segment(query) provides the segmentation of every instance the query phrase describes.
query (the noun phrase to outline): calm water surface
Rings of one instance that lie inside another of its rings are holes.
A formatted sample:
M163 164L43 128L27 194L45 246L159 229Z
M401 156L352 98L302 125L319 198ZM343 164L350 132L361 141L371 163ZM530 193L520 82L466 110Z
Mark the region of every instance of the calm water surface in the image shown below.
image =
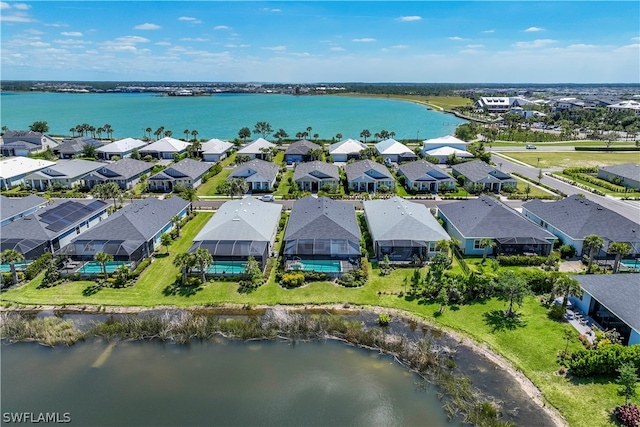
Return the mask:
M435 112L415 103L383 99L340 97L336 96L306 96L247 94L217 94L205 97L160 97L154 94L100 94L20 93L2 92L0 96L1 107L0 125L13 129L26 129L35 121L47 121L53 135L71 134L69 129L83 123L87 123L97 128L109 123L114 130L114 138L134 137L139 138L144 137L144 129L151 127L154 131L161 126L172 131L175 138L184 137L184 129L198 130L198 138L232 139L237 137L239 129L246 126L252 129L257 121L268 121L276 132L281 127L292 137L312 126L310 138L316 133L323 139L329 139L339 133L345 138L358 138L363 129L368 129L372 135L384 129L396 133L395 139L426 139L452 134L456 126L464 122L452 115Z
M199 426L218 425L253 426L257 425L290 426L458 426L447 421L433 388L418 387L418 378L384 356L333 342L315 342L290 345L282 343L195 342L188 346L183 346L153 342L118 342L106 358L102 357L109 345L101 340L92 340L67 348L47 348L31 343L2 345L2 412L70 412L73 426Z

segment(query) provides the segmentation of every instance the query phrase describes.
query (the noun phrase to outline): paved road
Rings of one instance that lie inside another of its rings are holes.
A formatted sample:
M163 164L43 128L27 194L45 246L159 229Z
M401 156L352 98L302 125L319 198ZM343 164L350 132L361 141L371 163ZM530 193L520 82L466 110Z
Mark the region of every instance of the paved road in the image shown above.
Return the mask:
M615 199L609 196L599 196L582 189L575 187L564 182L545 175L540 182L557 189L569 195L580 193L585 195L587 199L594 201L605 207L614 211L632 220L640 223L640 201L627 201ZM538 169L512 162L496 155L492 155L491 160L496 164L504 171L508 173L516 172L537 181Z

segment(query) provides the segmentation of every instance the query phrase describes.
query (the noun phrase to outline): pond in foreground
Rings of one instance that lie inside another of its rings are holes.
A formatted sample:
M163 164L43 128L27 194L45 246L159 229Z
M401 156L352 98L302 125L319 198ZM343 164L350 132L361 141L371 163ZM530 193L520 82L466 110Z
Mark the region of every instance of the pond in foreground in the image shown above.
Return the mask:
M261 425L384 426L397 425L452 426L457 422L448 422L433 387L422 384L417 376L402 368L389 357L330 341L289 344L265 341L245 343L235 342L195 342L186 346L157 342L118 342L112 348L100 338L68 347L49 348L30 343L2 345L2 413L29 412L36 416L42 412L69 413L72 426L160 426Z

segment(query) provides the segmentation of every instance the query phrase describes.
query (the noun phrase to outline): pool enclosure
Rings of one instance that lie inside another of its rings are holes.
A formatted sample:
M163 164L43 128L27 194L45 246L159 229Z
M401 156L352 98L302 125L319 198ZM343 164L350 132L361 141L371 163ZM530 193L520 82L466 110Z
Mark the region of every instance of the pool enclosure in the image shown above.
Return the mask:
M195 241L190 248L188 252L192 253L200 249L205 249L213 256L213 262L207 270L207 274L212 275L226 275L239 274L243 273L249 257L253 257L259 264L262 270L265 266L269 255L269 242L263 241L225 240L209 241L211 240L205 240L201 241ZM194 272L199 272L198 268L194 268Z

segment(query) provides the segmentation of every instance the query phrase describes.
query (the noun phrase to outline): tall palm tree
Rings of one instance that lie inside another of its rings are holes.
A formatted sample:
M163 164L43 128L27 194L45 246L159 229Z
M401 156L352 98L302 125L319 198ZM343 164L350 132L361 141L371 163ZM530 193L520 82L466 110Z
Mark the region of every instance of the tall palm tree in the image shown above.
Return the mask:
M172 264L180 268L181 268L181 284L185 286L187 276L190 272L193 267L196 263L193 254L187 253L181 253L175 256Z
M604 239L597 235L593 234L585 237L583 244L583 247L588 250L588 258L589 256L588 262L587 271L589 271L592 264L594 256L599 253L599 251L603 248L604 244Z
M569 295L574 295L581 298L582 293L582 289L578 281L574 279L563 273L555 272L552 275L553 286L552 291L553 295L563 295L562 308L565 309L567 308Z
M193 158L197 158L202 147L202 142L198 141L199 140L194 140L191 145L190 148L191 153Z
M193 135L193 140L196 141L196 138L198 134L198 131L196 130L192 130L191 133L192 137Z
M620 242L614 242L609 245L608 252L615 255L615 257L613 269L613 273L617 273L619 269L620 262L623 257L631 253L632 248L628 243Z
M113 256L102 251L98 252L94 255L94 261L98 262L101 265L105 279L107 278L107 274L106 263L110 261L113 261Z
M13 249L8 249L0 253L0 262L4 263L8 262L10 264L10 268L12 275L14 285L18 283L18 279L17 272L15 266L15 262L24 260L24 256L19 252Z
M206 274L207 270L213 261L213 258L209 251L203 248L199 248L196 252L193 253L194 259L198 265L200 270L201 275L202 283L206 283Z
M102 132L105 130L101 127L98 127L96 130L96 132L98 136L99 139L102 139Z
M75 138L75 135L76 127L73 127L68 130L71 132L72 132L72 137Z
M180 197L192 203L197 200L198 200L197 190L196 190L192 187L187 187L182 191L180 193Z
M171 130L167 130L165 131L164 132L164 136L167 137L171 137L173 133Z
M189 129L185 129L183 132L185 135L185 141L188 141L188 138L190 131Z
M371 136L371 134L369 130L368 129L364 129L360 134L360 137L364 138L364 142L366 145L367 138Z
M147 127L145 130L145 131L148 135L149 141L151 138L152 129L151 127Z
M170 220L175 227L176 227L176 231L177 237L180 237L180 226L181 220L182 218L178 215L172 216Z
M493 248L497 246L494 240L490 238L484 238L480 240L479 245L480 247L484 249L483 254L483 261L485 261L489 251L489 248Z

